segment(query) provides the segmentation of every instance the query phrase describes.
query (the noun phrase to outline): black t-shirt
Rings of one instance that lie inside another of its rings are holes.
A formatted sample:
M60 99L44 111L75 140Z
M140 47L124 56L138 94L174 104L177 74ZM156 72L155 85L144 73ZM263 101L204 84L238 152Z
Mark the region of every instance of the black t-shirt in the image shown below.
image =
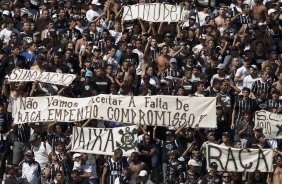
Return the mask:
M65 19L59 19L59 18L55 21L55 25L56 29L64 31L62 30L68 26L67 20Z
M35 30L41 32L47 27L48 23L50 20L46 19L48 20L40 19L39 19L35 22L34 27L35 25Z
M124 54L123 54L120 60L120 64L121 66L124 61L128 61L129 63L133 63L138 65L139 63L139 58L138 54L134 53L130 54L130 55L126 53Z
M27 43L31 43L33 40L33 36L32 35L27 33L21 32L20 35L20 40L23 40L27 42Z
M95 76L94 77L94 78L92 82L92 84L95 90L100 94L108 94L110 93L110 89L111 81L108 77L104 76L99 77Z
M80 31L75 28L73 29L67 28L63 30L63 33L67 35L71 40L77 40L81 38L81 34Z
M202 183L209 184L217 184L221 183L221 177L218 175L212 176L209 174L208 174L204 176L202 180L204 182Z

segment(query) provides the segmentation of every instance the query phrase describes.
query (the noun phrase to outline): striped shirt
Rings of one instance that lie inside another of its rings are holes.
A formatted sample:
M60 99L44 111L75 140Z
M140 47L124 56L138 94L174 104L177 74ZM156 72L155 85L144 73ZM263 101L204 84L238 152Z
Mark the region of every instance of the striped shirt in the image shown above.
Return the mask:
M175 78L173 77L180 78L181 76L181 71L182 70L169 68L165 70L163 74L162 79L171 78L169 77Z
M161 49L159 47L155 48L151 47L150 50L151 50L151 54L152 62L155 63L158 56L159 57L161 54Z
M258 80L253 83L251 91L257 96L259 96L259 95L261 92L265 93L267 99L268 97L269 99L271 92L271 90L272 82L268 80L265 82L264 82L260 79Z
M275 109L282 108L282 100L276 100L270 99L266 101L266 110L271 111L271 109Z
M250 98L249 98L246 100L242 99L244 98L240 96L238 97L237 97L234 104L235 116L235 125L236 127L241 120L243 115L244 110L245 111L255 112L256 108L256 104L255 100L254 100Z
M116 160L115 162L112 158L108 160L104 163L104 167L107 167L108 169L107 177L106 182L108 184L114 184L116 178L120 177L123 167L124 167L121 161L116 162Z
M15 140L19 142L28 142L30 137L30 126L29 128L28 124L18 124L15 132Z
M251 19L250 15L242 15L242 14L238 16L237 21L239 24L247 24L252 23L252 19Z

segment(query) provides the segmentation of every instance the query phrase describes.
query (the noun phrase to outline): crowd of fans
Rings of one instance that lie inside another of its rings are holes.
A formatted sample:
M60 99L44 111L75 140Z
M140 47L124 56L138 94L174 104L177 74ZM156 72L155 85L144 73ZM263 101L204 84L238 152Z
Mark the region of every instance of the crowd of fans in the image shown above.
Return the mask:
M230 0L216 2L216 7L204 6L192 0L50 0L1 0L0 5L0 81L1 85L0 106L0 181L9 184L27 183L32 184L46 183L59 184L119 184L150 184L154 183L179 184L194 184L199 183L214 184L225 183L277 184L282 182L282 145L280 139L265 139L262 127L254 127L254 111L265 110L274 113L282 114L282 82L281 1L275 0ZM208 129L192 128L185 125L180 128L140 126L138 147L140 152L133 152L130 157L124 157L122 149L116 149L113 156L69 152L71 148L70 139L73 126L92 127L110 127L123 126L122 122L117 123L93 120L69 123L55 122L47 124L43 122L20 124L13 124L17 98L28 96L42 96L59 95L74 98L94 96L100 94L125 95L175 95L191 97L216 97L217 129ZM270 173L263 173L258 170L254 172L217 172L217 163L211 162L209 170L206 169L205 148L208 143L214 143L236 148L268 148L274 151L274 171ZM178 4L184 7L183 19L176 22L148 22L140 19L128 21L122 20L123 6L139 3L154 3L156 2ZM39 82L9 82L8 77L14 68L52 72L67 73L78 75L75 80L69 87Z

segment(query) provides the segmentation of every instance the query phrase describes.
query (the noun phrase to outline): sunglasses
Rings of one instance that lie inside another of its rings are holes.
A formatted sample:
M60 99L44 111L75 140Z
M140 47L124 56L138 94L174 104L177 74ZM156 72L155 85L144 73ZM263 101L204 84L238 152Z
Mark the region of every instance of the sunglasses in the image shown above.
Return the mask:
M223 178L229 178L231 176L223 176Z

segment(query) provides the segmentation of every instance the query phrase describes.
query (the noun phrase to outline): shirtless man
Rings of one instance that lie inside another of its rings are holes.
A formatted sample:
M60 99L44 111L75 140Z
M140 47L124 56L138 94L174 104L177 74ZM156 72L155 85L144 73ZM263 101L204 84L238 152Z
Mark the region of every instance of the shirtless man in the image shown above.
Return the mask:
M161 48L161 54L157 59L157 72L158 76L162 75L165 70L170 66L170 62L169 62L171 57L168 55L169 51L169 47L167 45L163 45Z
M272 86L279 90L282 95L282 72L280 72L278 76L278 81L272 84Z
M217 26L217 28L218 30L224 26L224 21L226 13L226 9L224 7L220 7L219 12L219 17L218 15L215 19L215 22Z
M146 168L146 164L144 162L140 161L138 157L139 157L139 154L136 152L132 152L131 155L130 160L131 158L130 164L129 162L129 167L131 171L131 180L136 181L137 178L141 170L147 169Z
M276 167L273 174L273 183L281 183L282 179L282 152L281 152L277 150L274 151L278 154L276 158Z
M264 23L266 19L267 15L267 10L266 5L265 7L262 3L262 0L255 0L253 1L257 4L254 6L253 5L252 12L254 16L254 19L260 23Z

